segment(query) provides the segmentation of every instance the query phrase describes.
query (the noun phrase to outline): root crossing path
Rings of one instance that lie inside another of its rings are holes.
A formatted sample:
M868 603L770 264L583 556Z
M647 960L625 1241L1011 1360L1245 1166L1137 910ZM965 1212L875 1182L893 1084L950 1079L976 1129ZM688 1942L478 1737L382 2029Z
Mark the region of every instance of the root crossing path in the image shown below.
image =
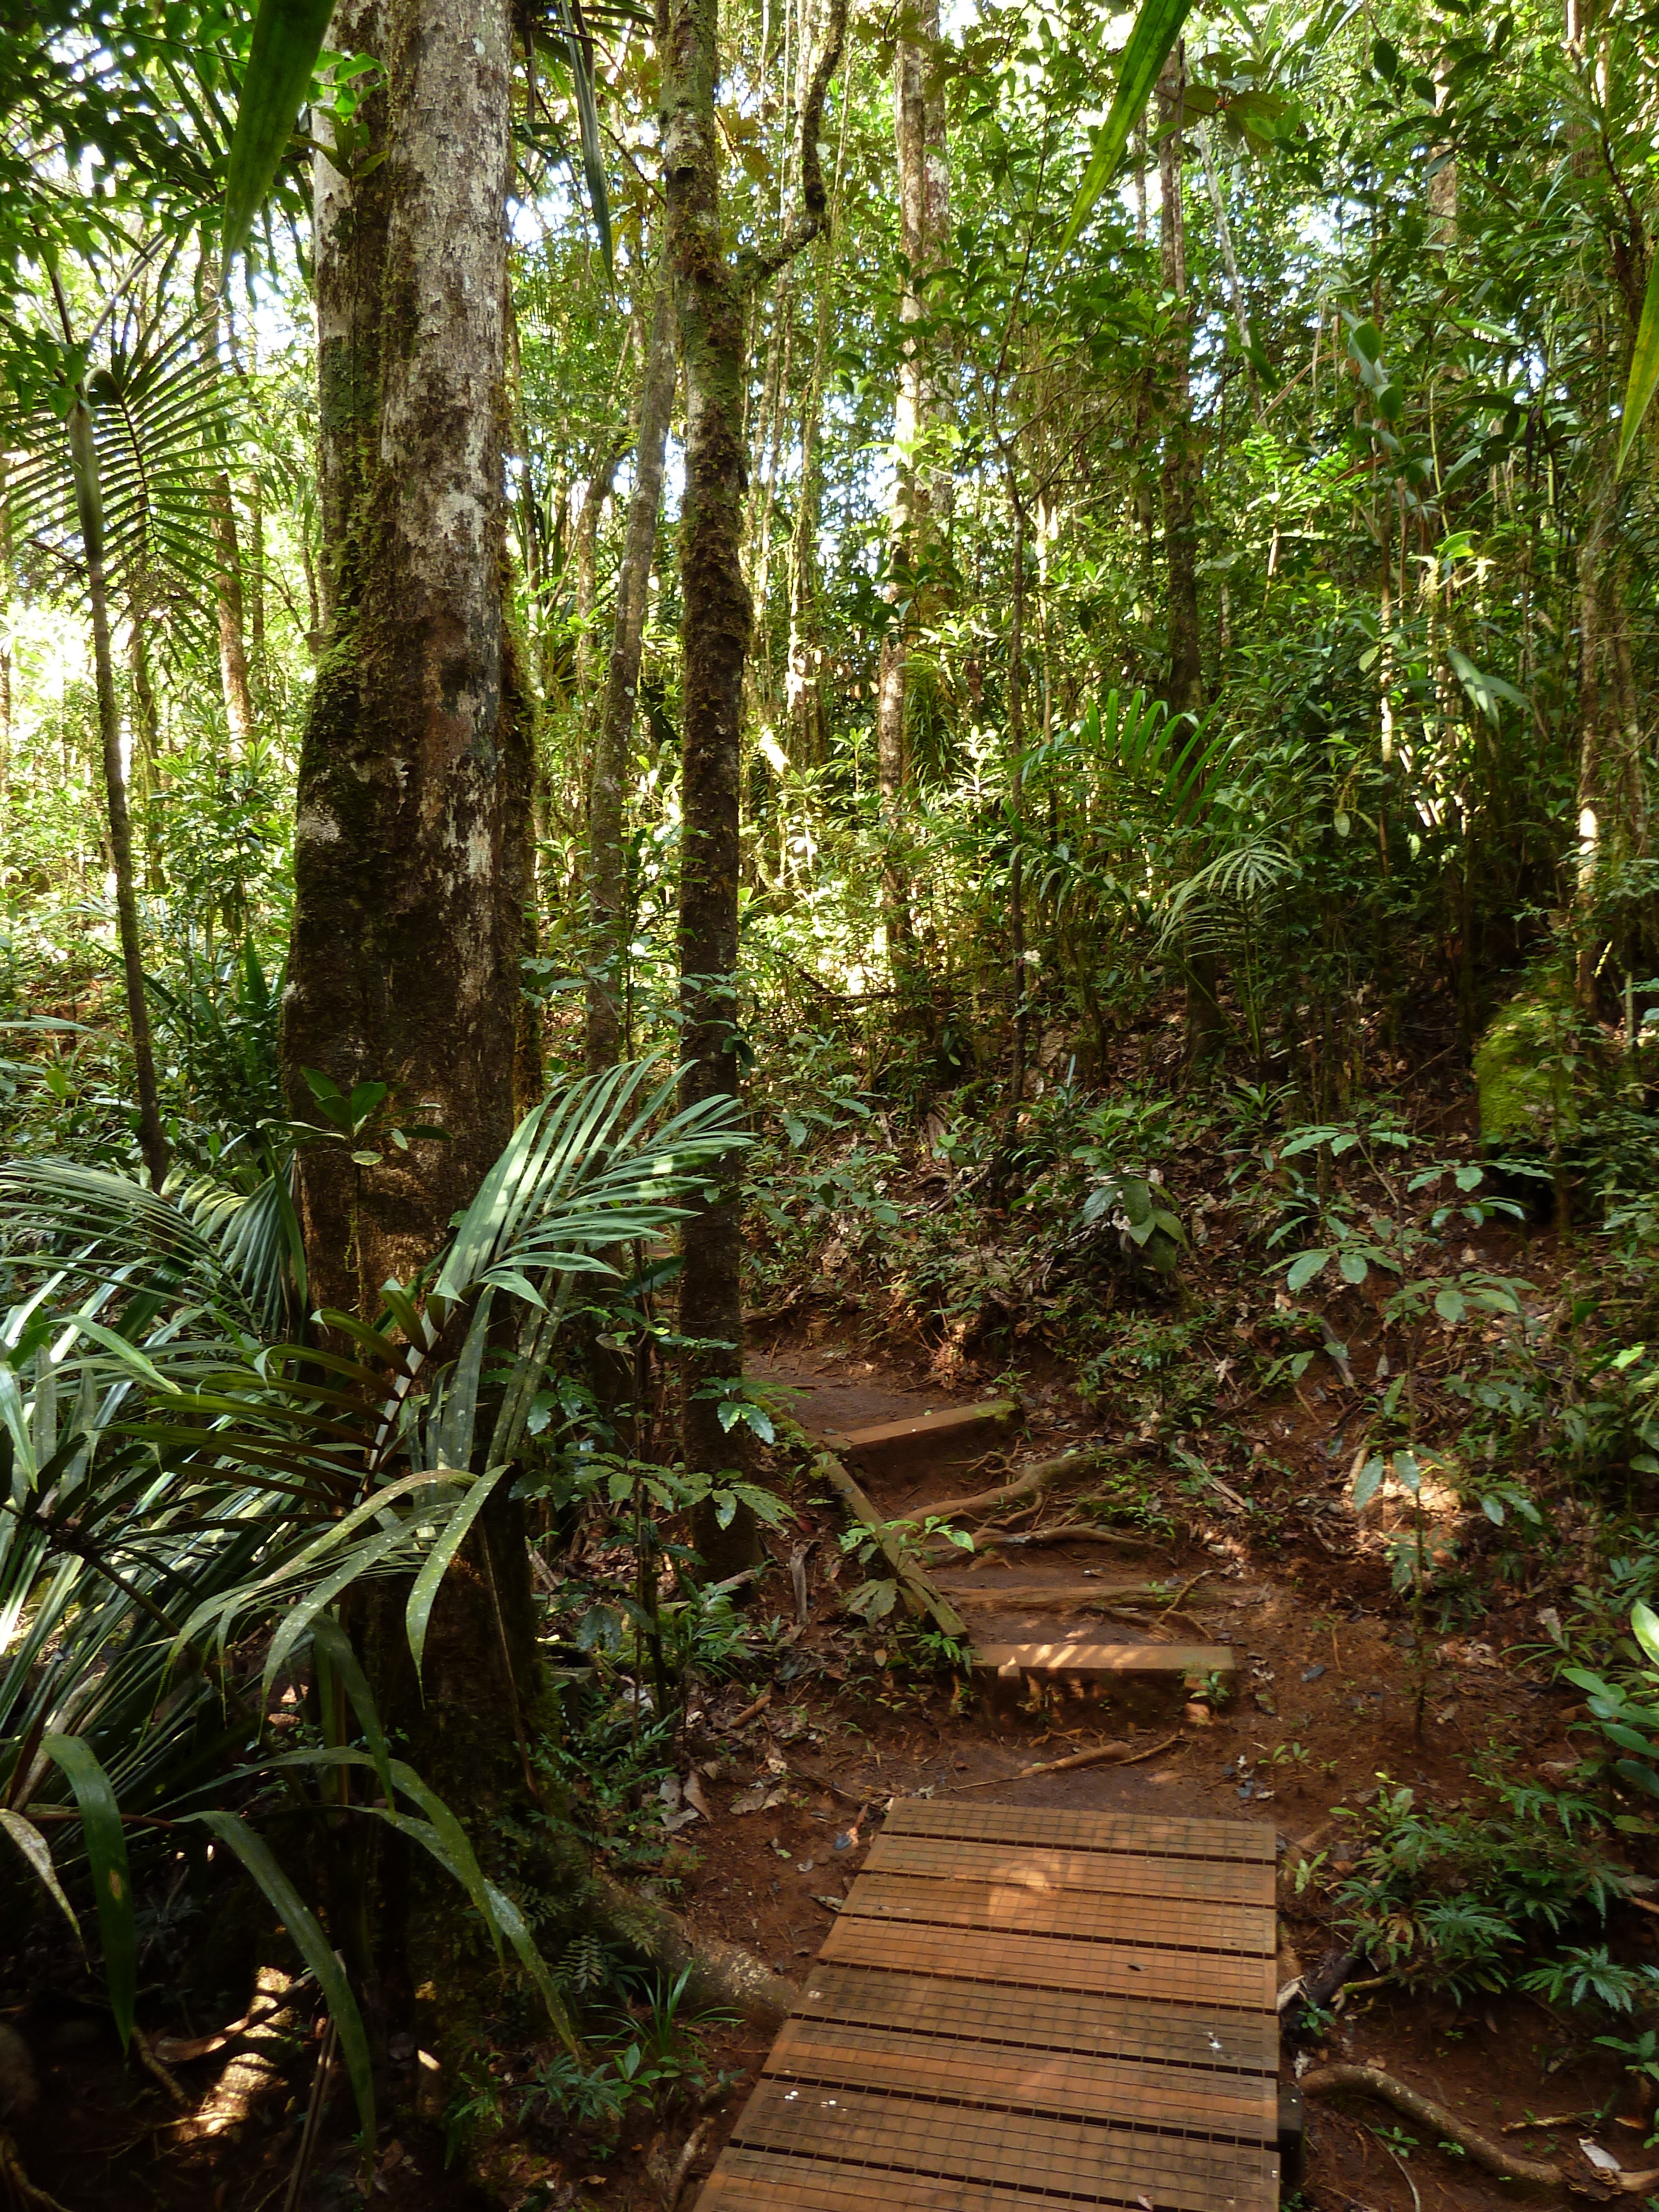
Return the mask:
M1279 2200L1273 1830L1266 1824L912 1800L896 1800L698 2203L698 2212L864 2212L874 2197L894 2212L1034 2212L1045 2202L1152 2208L1153 2212L1272 2212Z

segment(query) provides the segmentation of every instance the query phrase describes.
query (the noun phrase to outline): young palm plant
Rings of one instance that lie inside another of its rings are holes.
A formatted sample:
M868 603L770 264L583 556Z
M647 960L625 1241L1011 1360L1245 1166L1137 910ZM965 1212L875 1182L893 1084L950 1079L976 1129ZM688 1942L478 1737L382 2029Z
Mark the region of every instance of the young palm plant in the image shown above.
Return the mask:
M373 2087L362 2018L334 1948L363 1963L354 1929L324 1925L239 1806L275 1784L295 1808L395 1827L459 1881L496 1944L513 1943L566 2037L569 2025L521 1914L482 1871L462 1825L410 1767L392 1757L350 1629L349 1596L366 1576L404 1579L404 1622L418 1674L438 1589L488 1498L510 1476L575 1277L612 1273L605 1255L630 1239L658 1237L738 1137L725 1099L669 1115L674 1080L634 1064L554 1093L523 1121L443 1249L412 1284L388 1283L374 1323L332 1311L316 1316L349 1355L304 1341L304 1278L290 1199L291 1153L249 1192L179 1179L160 1194L123 1175L57 1162L16 1162L0 1170L0 1246L27 1293L0 1324L0 1823L65 1911L58 1871L83 1854L94 1880L112 2008L123 2035L131 2031L137 1971L125 1832L201 1822L234 1852L272 1904L326 1994L371 2143ZM262 1725L277 1678L307 1659L323 1742L295 1753L267 1747ZM353 1911L348 1881L329 1891L336 1923Z

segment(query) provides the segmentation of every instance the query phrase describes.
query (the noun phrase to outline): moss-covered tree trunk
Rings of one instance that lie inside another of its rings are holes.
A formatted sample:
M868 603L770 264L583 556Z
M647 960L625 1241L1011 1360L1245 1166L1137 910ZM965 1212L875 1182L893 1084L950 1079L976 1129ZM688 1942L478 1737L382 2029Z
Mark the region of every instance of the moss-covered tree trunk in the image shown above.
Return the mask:
M740 560L746 468L742 417L745 348L743 295L721 243L715 94L719 76L717 0L673 0L664 58L664 155L667 201L667 251L684 358L686 480L679 544L684 612L683 836L678 939L685 1104L738 1090L737 1022L740 734L744 675L752 607ZM697 1342L683 1358L681 1425L688 1467L712 1474L737 1462L738 1435L722 1429L710 1382L741 1370L740 1223L734 1158L715 1194L687 1220L682 1235L681 1333ZM736 1571L758 1553L753 1516L740 1513L724 1531L706 1513L694 1531L702 1556L716 1575Z
M319 155L315 175L324 639L298 778L295 910L282 1043L284 1084L296 1115L315 1115L305 1071L391 1084L404 1119L422 1107L448 1139L395 1146L315 1144L301 1150L298 1194L314 1305L371 1312L389 1275L408 1281L439 1247L512 1131L521 997L520 961L528 878L529 759L524 712L506 632L503 457L511 33L508 0L347 0L333 19L334 43L382 60L386 83L362 110L380 165L347 176ZM523 1786L517 1719L533 1698L535 1650L527 1553L515 1507L499 1492L446 1583L427 1649L424 1702L415 1694L397 1590L371 1589L360 1626L386 1717L405 1731L411 1760L475 1828L489 1803ZM442 1990L462 1936L452 1897L402 1899L388 1869L385 1964Z
M304 1070L318 1069L343 1087L365 1079L392 1083L405 1114L420 1106L449 1136L361 1165L333 1145L301 1154L301 1205L315 1304L369 1310L389 1273L406 1278L428 1256L503 1145L513 1124L524 909L528 884L529 759L525 712L506 632L503 471L510 35L508 0L349 0L334 18L336 43L382 58L388 82L366 108L380 166L349 178L318 157L315 192L325 644L301 756L295 860L296 898L283 1032L284 1079L295 1111L313 1114Z

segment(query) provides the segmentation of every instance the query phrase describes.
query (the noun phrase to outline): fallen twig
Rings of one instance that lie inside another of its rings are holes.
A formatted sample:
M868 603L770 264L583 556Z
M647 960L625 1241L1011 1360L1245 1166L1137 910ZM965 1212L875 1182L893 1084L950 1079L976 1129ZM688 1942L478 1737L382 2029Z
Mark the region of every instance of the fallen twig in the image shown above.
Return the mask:
M889 1528L865 1492L834 1454L821 1450L812 1463L812 1474L827 1480L838 1491L854 1521L871 1530L890 1569L908 1612L916 1616L926 1612L945 1636L957 1640L967 1636L966 1624L925 1574L906 1558L903 1545Z
M1161 1608L1161 1613L1166 1616L1180 1608L1182 1601L1197 1583L1206 1577L1205 1571L1200 1571L1191 1577L1177 1591L1169 1605Z
M1030 1765L1009 1776L992 1778L959 1784L947 1785L950 1793L1010 1783L1102 1763L1125 1765L1139 1763L1184 1741L1179 1732L1158 1743L1134 1752L1125 1742L1116 1740L1057 1760Z
M1565 2178L1559 2164L1522 2158L1479 2132L1454 2112L1377 2067L1361 2063L1338 2063L1316 2069L1303 2077L1300 2086L1304 2097L1321 2097L1346 2091L1356 2091L1378 2098L1442 2137L1456 2143L1475 2164L1503 2179L1559 2188Z

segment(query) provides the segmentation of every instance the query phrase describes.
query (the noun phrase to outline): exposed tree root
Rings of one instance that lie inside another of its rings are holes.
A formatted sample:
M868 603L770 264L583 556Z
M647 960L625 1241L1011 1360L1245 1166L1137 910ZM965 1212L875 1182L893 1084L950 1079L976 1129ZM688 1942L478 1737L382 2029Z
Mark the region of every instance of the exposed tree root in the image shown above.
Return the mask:
M10 2136L0 2130L0 2197L31 2212L67 2212L58 2201L29 2180Z
M1316 2069L1305 2075L1299 2084L1304 2098L1325 2096L1345 2091L1358 2091L1382 2100L1441 2137L1456 2143L1476 2165L1501 2178L1541 2186L1560 2187L1567 2177L1557 2163L1522 2158L1478 2132L1452 2112L1377 2067L1362 2063L1337 2063Z
M926 1516L954 1521L969 1516L984 1518L1021 1499L1048 1489L1056 1482L1091 1473L1112 1458L1111 1448L1103 1447L1061 1455L1028 1466L1007 1484L997 1489L928 1504L924 1510Z
M732 2009L759 2026L779 2027L799 1995L794 1985L744 1948L693 1931L681 1917L665 1907L641 1897L605 1874L595 1873L588 1900L599 1926L636 1949L667 1976L675 1978L690 1970L686 1999L693 2008Z

